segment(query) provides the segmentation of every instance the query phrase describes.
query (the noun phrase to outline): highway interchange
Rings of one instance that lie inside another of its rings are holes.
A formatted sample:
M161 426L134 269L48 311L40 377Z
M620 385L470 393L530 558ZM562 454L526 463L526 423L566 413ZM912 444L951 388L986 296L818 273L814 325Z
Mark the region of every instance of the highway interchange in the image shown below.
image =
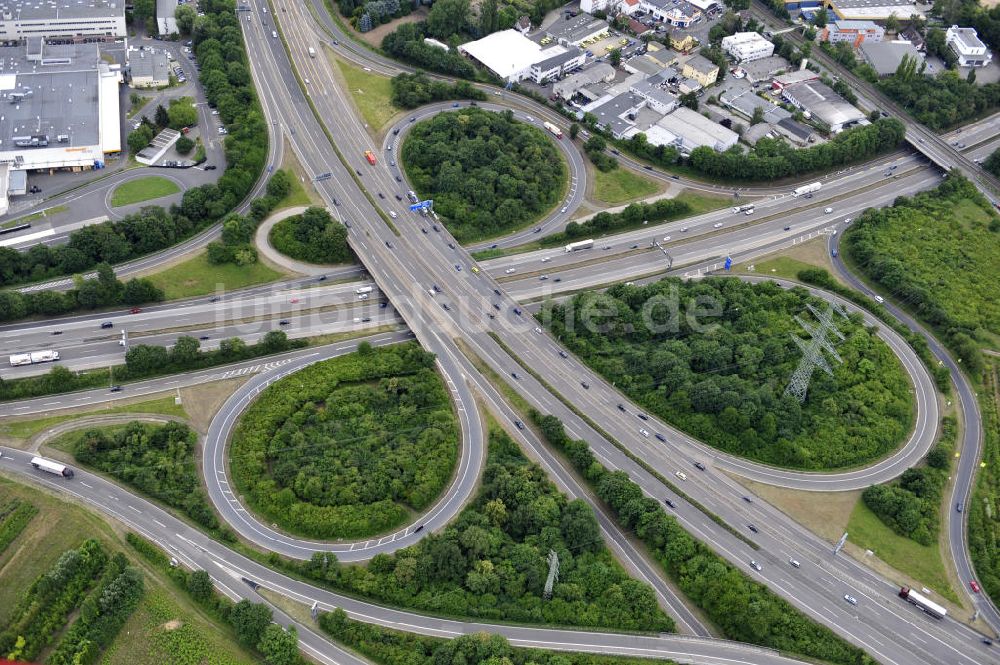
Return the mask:
M692 239L671 250L675 265L688 272L706 270L727 254L745 259L842 224L844 217L925 187L940 174L909 157L897 157L899 177L883 188L852 194L871 174L859 169L828 185L812 204L819 209L830 197L835 211L830 217L791 206L787 196L760 203L754 224L731 232L726 228L745 222L726 211L618 236L604 249L566 255L558 248L483 262L484 274L453 270L456 263L470 267L474 262L462 248L451 249L446 231L421 234L416 226L427 222L399 206L401 236L394 236L372 207L374 193L400 191L390 170L369 167L360 154L374 148L346 99L337 92L327 60L308 58L307 46L318 42L310 18L295 4L278 2L288 54L255 23L243 26L261 100L272 126L290 132L286 138L308 171L335 175L316 187L337 214L352 220L351 242L393 310L354 302L352 285L315 285L297 292L230 294L220 301L160 305L135 315L129 333L163 329L155 319L176 320L182 307L216 339L241 331L224 322L247 306L272 323L298 308L307 310L300 318L314 319L322 314L308 310L335 305L352 320L362 311L404 321L424 347L438 355L441 371L463 413L463 469L427 523L432 531L454 514L482 462L482 425L477 408L464 408L478 397L509 426L515 415L454 342L460 336L476 355L540 411L560 416L573 436L586 439L605 466L624 469L653 497L674 497L679 521L723 556L885 663L991 662L974 633L951 618L937 624L895 597L896 586L848 558L831 556L830 546L760 500L748 505L738 500L746 492L718 470L772 474L770 482L835 489L859 487L894 477L921 455L933 441L938 417L930 379L904 343L883 332L913 377L923 419L898 458L864 471L826 476L782 472L731 459L654 420L649 426L669 438L667 447L640 436L638 419L621 418L614 405L625 400L573 358L560 358L555 340L532 332L533 322L512 312L515 302L565 290L666 273L661 257L647 248L651 238L685 234ZM236 555L133 496L98 479L81 475L95 490L78 492L96 506L113 507L101 494L113 493L132 508L157 514L160 529L126 514L127 522L223 581L227 570L295 596L342 607L367 620L409 625L408 629L433 634L468 632L472 627L351 601L290 580ZM645 653L709 663L733 656L740 662L778 662L778 656L721 642L674 637L648 638L494 626L480 627L510 636L515 643L620 653L622 649L656 649ZM682 468L689 474L683 490L739 530L749 522L764 526L753 539L760 548L757 552L668 489L557 399L552 390L582 409L609 434L667 478ZM326 347L319 355L301 352L294 361L261 372L219 414L224 420L255 391L298 366L336 353ZM205 445L206 466L216 472L208 481L213 501L222 513L239 510L222 490L224 434L220 423L214 446ZM85 361L89 344L117 345L116 339L87 342L107 314L57 323ZM412 527L381 542L338 546L340 558L359 560L413 541ZM250 540L296 557L302 542L237 521L233 526ZM301 76L310 79L308 94L349 166L340 163L292 75L288 55ZM525 431L516 434L567 488L563 465ZM695 634L701 632L680 600L657 587L663 605ZM536 383L487 330L542 376L547 385ZM40 341L56 325L50 322L25 332ZM16 453L3 451L15 471L25 472ZM504 307L496 321L484 318L495 301ZM861 599L858 607L847 606L840 597L848 591ZM353 168L359 168L367 197L355 186ZM710 469L702 474L691 470L693 461L703 461ZM759 573L746 568L751 557L765 564ZM562 282L556 283L538 277L557 270ZM47 408L40 399L18 415ZM790 556L803 562L802 572L786 565ZM433 283L444 287L442 296L427 293ZM331 329L322 321L307 333ZM0 337L22 333L0 329ZM382 336L382 341L398 339L398 333ZM615 527L602 521L607 535Z

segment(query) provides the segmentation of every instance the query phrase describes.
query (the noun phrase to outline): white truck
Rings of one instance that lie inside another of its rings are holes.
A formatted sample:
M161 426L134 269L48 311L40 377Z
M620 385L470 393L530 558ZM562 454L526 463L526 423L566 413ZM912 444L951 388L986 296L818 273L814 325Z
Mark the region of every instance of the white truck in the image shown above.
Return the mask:
M594 239L588 239L586 240L578 241L566 245L564 249L565 253L568 253L579 250L592 248L594 244Z
M809 184L798 187L792 192L793 197L796 197L812 193L820 190L822 186L822 182L814 182Z
M316 52L314 48L315 47L310 46L309 48L308 46L308 52L310 56L310 57L315 58L316 56Z
M739 206L733 206L733 213L736 214L750 210L754 209L755 204L747 204Z
M902 598L915 605L931 616L942 620L948 614L946 609L923 595L907 587L901 587L900 591L898 595Z
M45 350L29 353L13 354L9 356L9 361L11 366L18 366L35 364L39 363L59 361L60 357L59 352L52 350Z
M33 468L57 475L67 478L72 478L74 474L73 470L62 464L37 456L31 459L30 463Z
M373 290L373 286L364 286L357 288L355 292L359 295L371 293Z

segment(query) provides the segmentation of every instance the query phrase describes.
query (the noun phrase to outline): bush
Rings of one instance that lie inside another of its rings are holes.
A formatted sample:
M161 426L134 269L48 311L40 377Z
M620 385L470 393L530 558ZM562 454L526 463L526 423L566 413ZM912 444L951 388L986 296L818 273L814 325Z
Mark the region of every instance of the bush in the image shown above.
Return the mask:
M289 531L313 537L360 537L386 531L405 522L413 511L425 510L446 486L456 462L459 433L444 387L433 368L433 356L422 351L415 343L377 349L317 363L268 388L243 415L234 434L231 447L233 483L245 495L247 505Z
M570 222L566 227L565 231L549 235L541 243L546 246L560 245L569 240L605 235L610 233L623 231L641 226L646 222L662 222L680 218L690 213L692 207L687 202L674 199L661 199L653 203L632 203L619 213L600 212L584 222Z
M407 136L400 155L416 191L425 199L434 199L436 212L446 219L448 227L458 240L496 236L536 220L556 203L565 183L567 171L563 159L551 140L541 130L515 120L512 112L494 113L466 107L460 111L439 114L416 125Z
M402 73L392 79L392 103L401 108L410 109L434 102L455 99L468 99L482 101L487 99L486 93L474 87L469 82L459 81L453 84L431 79L422 72L411 74Z
M548 304L539 316L570 350L640 405L694 437L724 451L770 464L805 469L827 469L857 465L884 456L902 441L911 422L913 402L907 377L893 352L863 325L861 314L833 318L837 328L846 338L832 341L844 363L831 363L833 374L814 372L804 404L785 390L803 355L793 338L803 331L794 316L809 316L808 304L825 311L827 305L801 289L784 289L772 282L752 284L730 277L688 282L670 278L644 286L614 285L604 293L584 292L565 304Z
M269 240L276 250L291 258L317 264L332 264L353 262L356 258L347 241L347 230L342 223L333 219L324 207L309 207L300 215L289 217L279 222L271 229Z
M181 136L175 144L175 148L178 153L182 155L188 155L195 146L195 142L186 136Z

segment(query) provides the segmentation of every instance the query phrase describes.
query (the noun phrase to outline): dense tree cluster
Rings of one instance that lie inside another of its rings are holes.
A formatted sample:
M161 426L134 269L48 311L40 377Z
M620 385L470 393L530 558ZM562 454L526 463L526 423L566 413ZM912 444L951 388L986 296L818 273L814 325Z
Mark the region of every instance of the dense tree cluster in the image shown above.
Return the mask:
M382 348L361 347L357 353L319 363L269 387L243 415L232 440L231 452L234 483L245 494L248 505L288 531L318 538L364 537L386 531L406 522L411 512L425 509L440 494L452 473L457 455L459 432L444 385L434 370L434 357L413 343Z
M289 217L277 223L270 231L269 240L276 250L291 258L316 264L335 264L353 262L355 257L347 241L347 229L341 222L334 220L326 209L321 207L309 207L302 214Z
M834 319L845 339L834 343L844 363L832 363L833 375L814 372L805 404L784 392L803 354L791 337L805 335L793 316L812 318L805 306L810 303L823 310L827 305L801 288L786 290L772 282L753 284L732 278L716 278L694 282L672 278L644 286L615 285L604 293L584 292L565 304L548 304L540 316L565 345L640 405L693 436L721 450L771 464L804 469L828 469L862 464L889 453L904 437L913 418L909 380L892 351L863 325L861 315Z
M980 85L952 70L941 71L934 77L923 73L923 65L918 70L915 59L906 56L895 74L878 82L879 89L902 106L917 120L932 129L940 131L984 114L1000 105L1000 83L988 83Z
M976 377L985 367L975 340L988 340L1000 333L1000 300L991 281L982 277L996 272L1000 255L1000 218L974 185L957 173L952 173L938 188L909 197L899 197L891 207L867 210L857 218L843 241L845 250L862 271L878 282L897 300L904 303L922 319L939 331L949 346L961 359L965 368Z
M230 213L223 221L221 239L210 243L207 247L207 259L213 264L233 263L240 265L247 265L257 261L258 255L253 243L254 232L261 221L271 213L292 190L292 177L287 170L278 169L272 175L266 184L266 195L253 201L247 214Z
M443 81L430 79L426 74L418 72L413 74L402 73L393 78L391 82L392 90L392 101L395 106L406 109L416 108L429 103L454 99L466 99L483 101L488 97L485 93L466 81L460 81L450 84Z
M996 176L1000 177L1000 149L996 149L985 160L982 165L984 169Z
M458 240L466 240L499 235L536 220L557 202L568 174L564 160L550 139L539 129L514 120L513 112L495 113L467 107L459 111L439 114L416 125L407 136L402 149L403 163L416 192L424 199L433 199L435 211L445 219L449 229Z
M122 219L84 227L71 233L68 243L60 246L36 245L24 253L8 248L0 248L0 287L78 273L89 269L101 262L114 264L171 246L221 218L247 196L262 171L267 153L267 128L253 89L236 14L231 0L204 0L201 8L206 15L198 20L192 36L201 69L200 76L208 101L217 106L222 122L230 129L224 143L227 168L217 183L198 186L185 191L181 203L166 210L151 206Z
M37 508L32 504L16 498L0 505L0 557L38 512Z
M766 585L753 581L683 529L674 517L666 514L658 500L648 496L622 471L610 472L596 459L585 441L569 439L559 418L533 412L531 416L549 442L563 452L617 518L620 525L645 543L667 574L693 603L704 611L710 621L729 639L760 645L843 665L874 665L874 661L860 650L844 641L828 628L812 621L770 590Z
M130 306L163 300L164 293L147 278L134 278L124 283L117 279L111 266L107 263L101 263L96 266L97 275L90 280L77 276L74 281L74 288L64 291L37 290L24 292L13 290L0 290L0 321L12 321L35 315L54 316L77 310L85 310L122 305Z
M947 480L950 467L950 459L956 435L957 423L953 417L943 418L941 439L925 460L927 466L915 467L906 470L897 483L871 486L864 491L862 497L864 502L883 522L897 533L926 546L937 542L940 519L940 507L943 488Z
M652 203L632 203L619 213L599 212L586 221L569 223L564 232L547 235L544 244L559 244L565 240L603 235L612 232L617 232L641 226L645 222L657 222L673 220L682 217L691 211L690 203L674 199L661 199Z
M602 136L594 134L584 145L584 150L588 157L598 170L605 172L609 172L619 167L618 160L604 152L607 146L606 141Z
M474 79L476 75L476 70L470 61L453 50L447 51L424 42L425 38L430 36L426 22L401 24L383 39L381 47L386 53L400 60L420 67L427 70L459 78Z
M501 635L481 633L461 636L452 640L396 631L379 626L350 619L344 611L338 608L332 612L320 614L319 626L337 642L359 652L379 665L649 665L652 661L656 665L674 665L672 661L659 659L655 661L612 655L565 652L556 653L534 649L514 648Z
M983 392L979 400L983 437L982 466L978 471L977 480L967 513L968 526L966 531L970 555L983 590L995 602L1000 602L1000 513L995 509L1000 503L1000 412L1000 363L991 358Z
M441 533L426 536L416 544L391 555L379 554L365 567L340 565L331 553L316 553L310 561L297 565L297 571L313 579L390 604L424 611L480 620L554 624L656 632L673 630L674 622L660 611L651 588L629 577L604 546L593 511L580 500L569 501L554 486L540 467L529 462L506 433L494 427L490 432L488 456L480 490L470 504ZM559 555L560 573L550 601L542 597L548 570L546 558L550 549Z
M184 513L202 526L213 531L219 529L219 523L201 488L200 477L195 461L196 434L185 425L173 422L155 425L134 421L121 428L94 428L75 434L72 443L72 451L77 461L84 465L101 471Z

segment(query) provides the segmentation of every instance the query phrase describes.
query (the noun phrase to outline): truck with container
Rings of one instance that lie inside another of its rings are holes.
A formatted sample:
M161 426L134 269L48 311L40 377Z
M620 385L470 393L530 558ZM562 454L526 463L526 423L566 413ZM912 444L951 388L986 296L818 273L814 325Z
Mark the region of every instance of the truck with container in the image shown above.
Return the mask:
M820 190L822 186L822 182L814 182L809 184L798 187L792 192L793 197L796 197L813 193Z
M544 122L543 125L545 129L558 139L562 139L563 135L562 131L558 127L553 124L549 122Z
M67 478L72 478L74 474L73 470L60 463L37 456L31 459L30 463L33 468L57 475Z
M373 152L369 150L364 151L364 155L367 160L371 165L375 165L377 162L376 158Z
M947 613L946 609L923 595L905 586L900 589L898 596L915 605L934 618L943 619Z
M11 366L19 366L58 361L60 358L59 352L52 350L45 350L28 353L14 354L9 356L9 361Z
M592 248L594 245L594 240L592 239L585 240L574 242L566 245L564 249L565 253L575 252L574 251Z
M314 48L315 47L310 46L309 48L308 46L308 52L310 56L310 57L315 58L316 56L316 52Z
M747 210L751 210L755 208L755 204L747 204L739 206L733 206L733 214L738 214L742 212L746 212Z

